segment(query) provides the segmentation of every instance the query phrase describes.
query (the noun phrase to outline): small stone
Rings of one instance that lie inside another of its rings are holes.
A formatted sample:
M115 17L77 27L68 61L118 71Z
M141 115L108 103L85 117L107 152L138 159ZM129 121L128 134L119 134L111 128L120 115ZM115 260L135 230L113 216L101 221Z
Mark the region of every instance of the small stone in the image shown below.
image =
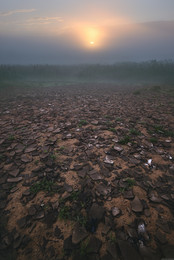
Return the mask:
M104 160L104 163L112 165L114 164L114 161L109 158L109 156L106 156Z
M105 211L105 209L101 206L97 205L99 204L94 203L91 207L89 213L89 218L92 219L98 219L96 220L101 221L104 215Z
M142 212L143 210L143 206L141 202L137 196L136 196L132 202L131 203L132 210L135 212Z
M7 181L9 183L16 183L20 182L23 178L21 177L18 177L14 178L8 178Z
M24 154L21 156L21 161L25 163L31 162L32 161L32 157L28 155Z
M151 215L151 213L149 209L145 209L144 211L144 215L147 217L150 217Z
M134 197L133 191L132 190L128 190L126 191L125 191L123 196L124 196L125 199L133 199Z
M17 177L17 176L19 173L20 172L19 169L15 169L8 172L10 173L7 173L13 177Z
M85 228L80 226L78 223L77 223L74 228L72 234L72 242L73 244L77 244L81 242L83 240L88 236L88 233L87 233Z
M113 207L112 210L112 215L115 217L119 215L120 215L120 209L116 208L118 207Z
M92 236L87 246L87 251L89 254L93 253L97 254L99 251L102 244L102 242L97 238L93 236L93 238Z
M114 146L114 150L119 152L123 151L123 148L119 146Z

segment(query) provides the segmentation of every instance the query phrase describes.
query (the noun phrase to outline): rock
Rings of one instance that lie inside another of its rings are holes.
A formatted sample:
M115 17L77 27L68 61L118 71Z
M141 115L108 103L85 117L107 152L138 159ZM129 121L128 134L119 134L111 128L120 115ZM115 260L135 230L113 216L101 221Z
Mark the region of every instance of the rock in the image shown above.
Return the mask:
M139 220L138 222L137 231L140 236L146 240L149 240L149 237L146 230L145 224L143 220Z
M101 180L102 178L102 177L97 171L93 170L89 172L88 171L88 175L92 178L91 179L95 181L96 180Z
M144 210L144 214L146 217L150 217L151 215L150 209L146 209Z
M76 224L75 224L72 234L72 242L73 244L77 244L84 240L88 235L88 233L87 233L85 228L80 226L78 223Z
M24 154L21 156L21 161L25 163L31 162L32 160L32 156L31 156Z
M89 212L89 219L98 219L96 220L100 221L102 220L104 216L105 210L103 207L98 205L99 204L94 203L90 209Z
M138 253L135 249L135 248L130 245L127 241L120 241L122 240L118 241L119 249L120 247L121 254L124 260L142 260L141 256Z
M17 223L19 227L20 228L24 228L26 225L27 217L25 217L27 216L23 217L18 220L17 219Z
M107 250L113 258L113 259L117 259L115 260L119 259L118 256L117 248L116 247L116 243L110 242L107 244Z
M96 186L96 189L97 193L101 194L99 195L107 196L111 191L111 187L109 187L103 184L100 184Z
M25 153L29 153L35 151L36 149L36 145L30 145L32 146L28 146L25 150Z
M149 193L148 196L151 202L158 203L162 202L161 201L161 199L155 194L156 193L152 191L152 192Z
M140 212L144 211L143 210L143 206L141 202L137 196L136 196L132 202L131 203L132 210L137 213Z
M87 251L89 254L93 253L97 254L99 251L102 244L102 243L99 239L94 236L92 236L87 246Z
M17 177L17 176L19 173L20 172L19 169L12 169L14 170L10 170L8 174L13 177Z
M133 199L135 197L132 190L128 190L123 192L125 193L123 195L125 199Z
M140 241L139 251L141 256L144 258L142 259L153 260L161 260L161 258L150 248L144 245L142 241Z
M8 178L7 181L9 183L16 183L20 182L23 178L24 177L18 177L14 178Z
M34 216L35 215L37 211L34 205L33 205L28 209L28 213L30 216Z
M112 165L114 164L114 161L109 158L109 156L106 156L104 160L104 163Z
M119 152L123 151L123 148L119 146L114 146L113 150L114 148L114 150Z
M63 187L66 192L71 193L73 190L72 186L67 184L68 183L66 183L65 182Z
M158 229L155 235L156 239L162 244L166 244L167 242L167 240L165 234L163 233Z
M115 217L119 215L120 215L121 212L119 211L121 210L116 207L113 207L112 210L112 215Z
M174 249L173 245L165 245L161 247L162 251L163 254L165 258L172 258L173 260L174 256Z

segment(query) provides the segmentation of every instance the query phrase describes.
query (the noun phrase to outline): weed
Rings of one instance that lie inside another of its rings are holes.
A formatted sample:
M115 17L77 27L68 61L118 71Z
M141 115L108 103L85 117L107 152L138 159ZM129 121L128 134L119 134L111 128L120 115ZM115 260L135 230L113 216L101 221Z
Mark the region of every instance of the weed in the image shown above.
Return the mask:
M37 166L39 162L39 160L36 160L35 162L34 160L34 164Z
M89 239L87 239L87 240L82 242L79 250L79 253L81 257L84 257L89 253L87 248L89 243Z
M118 117L114 120L118 122L122 121L123 120L119 117Z
M51 159L54 160L56 159L57 155L57 154L52 153L50 156Z
M70 196L71 197L69 197L71 201L77 201L79 197L80 192L78 191L73 191Z
M117 242L116 241L116 237L115 234L110 234L109 240L113 243Z
M8 138L9 141L11 141L15 140L15 137L12 135L11 134Z
M126 188L124 187L120 187L119 190L119 192L124 193L126 190Z
M151 136L150 141L152 144L156 144L158 141L159 140L155 137L152 137Z
M87 223L87 217L84 216L80 214L79 215L75 215L77 216L73 219L76 221L81 225L85 227Z
M137 90L132 93L135 95L140 95L142 93L138 90Z
M140 131L137 130L133 128L131 129L130 130L130 134L137 136L141 134Z
M70 207L64 205L64 206L60 208L59 215L59 217L61 220L66 219L64 220L70 219L70 214L71 210Z
M126 145L129 141L130 143L130 136L126 136L120 140L119 143L119 144Z
M128 186L129 187L130 187L134 186L136 182L135 181L134 179L128 178L127 177L126 182Z
M40 191L42 190L45 191L51 191L52 189L53 183L52 181L48 181L45 177L42 181L39 181L35 183L30 187L30 191L35 194Z
M60 151L62 151L66 148L63 146L62 146L60 147Z
M153 92L160 92L161 90L161 86L152 86L151 89Z
M109 128L108 130L114 133L116 133L116 129L114 128Z
M81 127L87 125L87 121L83 119L81 121L80 119L78 126Z

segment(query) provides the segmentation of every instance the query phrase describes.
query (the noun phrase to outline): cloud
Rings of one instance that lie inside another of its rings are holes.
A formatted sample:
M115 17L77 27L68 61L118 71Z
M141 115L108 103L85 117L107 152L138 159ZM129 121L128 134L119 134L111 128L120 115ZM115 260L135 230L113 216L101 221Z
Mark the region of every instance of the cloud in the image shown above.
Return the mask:
M37 24L35 23L40 24L48 24L56 22L63 22L63 21L62 17L57 16L55 17L35 17L31 19L28 19L27 22L31 24Z
M36 9L20 9L16 10L13 10L5 12L0 12L0 16L8 16L19 13L30 13L36 11Z

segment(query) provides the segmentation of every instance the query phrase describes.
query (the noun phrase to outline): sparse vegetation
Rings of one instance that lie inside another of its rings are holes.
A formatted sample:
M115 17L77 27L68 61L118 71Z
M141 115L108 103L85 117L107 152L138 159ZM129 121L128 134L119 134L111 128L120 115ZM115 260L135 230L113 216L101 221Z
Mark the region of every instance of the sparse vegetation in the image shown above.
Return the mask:
M127 178L126 181L128 187L130 187L134 186L136 182L135 179L129 178Z
M114 133L116 133L116 129L114 128L109 128L108 130Z
M158 141L159 140L155 137L152 137L149 139L152 144L156 144Z
M64 205L64 206L60 208L59 213L59 217L61 220L65 220L70 219L70 215L71 209L69 206Z
M129 142L131 141L130 136L126 135L128 136L123 137L119 142L119 144L125 145Z
M35 183L30 187L30 191L35 194L39 192L40 191L45 191L49 192L52 191L53 183L54 182L46 179L46 178L42 178L44 179Z
M87 125L87 121L83 119L81 121L80 119L78 126L81 127Z
M133 128L131 129L130 130L130 134L136 136L140 135L141 133L141 132Z

